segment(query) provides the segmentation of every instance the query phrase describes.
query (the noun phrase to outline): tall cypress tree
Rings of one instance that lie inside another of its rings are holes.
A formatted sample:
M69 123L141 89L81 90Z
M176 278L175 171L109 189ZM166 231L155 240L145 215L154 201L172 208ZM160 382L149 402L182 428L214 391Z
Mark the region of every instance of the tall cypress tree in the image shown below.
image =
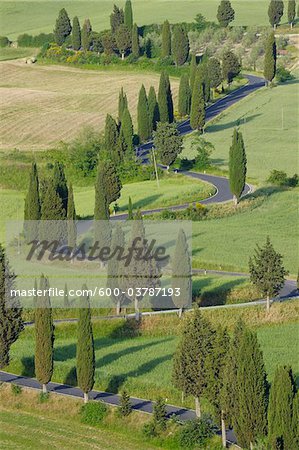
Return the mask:
M196 55L194 54L193 53L191 57L190 70L190 84L191 92L193 92L194 82L196 77L197 69Z
M161 74L160 79L158 95L158 101L160 117L160 122L165 122L172 123L174 118L173 113L173 103L171 90L169 78L164 70Z
M148 98L149 116L151 135L154 130L156 130L157 125L157 121L158 123L160 118L159 111L159 106L158 104L155 90L153 86L151 86L149 90Z
M181 316L183 309L191 306L192 292L191 269L190 255L188 248L188 244L186 236L183 230L180 228L176 243L175 250L173 257L172 266L172 287L175 293L178 289L179 295L173 295L173 301L177 308L179 308L179 316Z
M183 117L190 114L191 100L191 90L189 84L189 78L188 74L183 74L181 77L180 81L179 92L178 107L178 111L180 116Z
M291 367L278 367L276 370L270 392L268 414L268 433L271 444L274 448L282 448L286 450L291 450L296 448L296 444L294 440L292 417L293 417L293 403L296 390L295 383Z
M207 65L208 77L209 77L210 87L214 90L219 86L222 80L222 73L220 61L216 58L209 58Z
M84 396L84 402L88 403L88 394L92 389L94 384L95 362L94 344L92 327L90 305L88 296L85 292L85 295L82 295L80 301L78 328L77 353L76 355L77 359L77 375L78 385L83 392ZM87 291L87 286L83 285L82 292Z
M141 90L140 88L138 103L137 112L138 130L138 134L141 141L145 141L149 139L151 135L150 130L149 115L148 102L146 93L144 85L142 85Z
M124 13L123 9L120 8L115 5L114 6L113 11L110 16L111 31L114 35L121 24L124 24Z
M139 37L138 28L137 24L134 24L132 30L132 52L133 56L137 58L140 56L140 52Z
M68 196L68 191L67 182L64 170L64 168L63 164L57 161L54 163L53 176L53 180L55 188L57 193L61 199L64 210L66 215L67 210Z
M85 19L85 20L83 24L82 31L81 35L82 47L84 51L88 51L90 50L91 42L91 37L92 29L91 24L89 19Z
M124 12L124 23L127 28L131 31L133 27L133 16L132 5L131 0L126 0Z
M133 206L132 202L131 197L129 197L128 206L128 220L133 220L134 218L133 210Z
M72 29L69 17L65 9L64 8L60 10L58 17L56 21L54 32L54 37L56 44L60 46L64 43L66 39L71 33Z
M81 30L79 20L77 16L76 15L73 19L72 36L72 45L73 49L77 51L80 50L81 46Z
M168 111L169 123L172 123L174 120L174 110L172 94L171 90L171 86L169 78L169 76L166 72L165 75L165 79L166 89L167 99Z
M206 61L204 62L203 62L198 66L197 71L198 76L201 80L203 87L204 97L205 103L208 103L210 99L210 82L208 70L208 66Z
M124 110L128 108L128 103L126 94L124 92L123 87L122 87L119 94L118 105L118 119L120 124L122 121L122 117Z
M270 3L268 9L268 13L269 21L272 27L275 29L280 22L283 15L284 9L284 4L283 0L270 0Z
M162 31L162 57L167 57L171 55L171 34L170 25L167 19L163 24Z
M126 146L126 152L132 153L134 148L133 147L133 125L131 116L129 111L128 108L125 108L122 115L121 132L119 133L123 133L124 138Z
M67 224L68 246L75 251L77 236L76 213L74 200L73 189L72 184L70 183L68 192L69 192L68 200L67 213Z
M25 201L24 216L24 232L27 243L38 238L38 222L41 217L41 205L39 191L39 182L36 163L32 163L29 185L28 190Z
M202 81L199 75L197 75L195 80L193 89L192 94L191 105L190 120L190 124L193 129L197 129L202 132L205 124L205 102L204 97L203 86Z
M227 0L221 0L221 2L218 8L217 14L217 18L219 23L221 27L227 27L231 21L233 21L235 16L235 12L231 5L231 2Z
M117 256L117 251L114 255L115 250L118 248L124 248L125 244L125 237L122 228L121 224L116 224L112 237L111 244L111 254L115 256L109 259L107 269L107 287L111 289L112 292L111 297L116 306L116 314L119 315L122 303L125 299L125 297L122 293L120 289L120 277L122 274L120 273L121 269L121 262Z
M117 146L119 134L118 127L116 122L111 115L107 114L105 124L104 141L104 145L105 149L108 153L112 159L115 159L115 154L117 150Z
M104 162L100 160L98 166L97 176L95 186L95 196L94 219L94 238L101 248L109 245L111 234L110 226L109 221L109 201L107 195L104 177L105 172L104 172L106 168Z
M299 393L298 389L293 399L292 412L292 437L294 445L294 449L299 447Z
M41 210L41 220L39 230L39 239L51 241L52 240L64 240L66 231L62 221L66 220L66 212L63 206L61 198L57 192L56 187L57 187L53 179L48 179L45 186L45 190L42 203Z
M43 296L38 296L36 301L35 320L35 372L37 380L42 384L43 393L47 392L47 385L52 378L53 370L54 337L54 327L52 317L52 312L49 294L49 282L47 278L42 275L40 281L40 288L43 292Z
M296 0L289 0L288 3L288 22L291 26L291 28L293 28L293 24L296 16Z
M247 165L247 161L244 142L241 132L236 129L234 131L232 143L229 154L229 175L230 189L233 195L235 206L239 203L241 196L245 186L246 179Z
M186 31L182 25L176 25L174 28L172 43L172 54L174 58L174 60L177 66L181 66L182 65L187 61L189 53L189 42L188 35Z
M9 362L9 353L11 345L18 339L20 333L24 327L22 317L22 309L18 297L11 297L11 290L15 289L15 283L16 277L10 266L3 247L0 242L0 369L3 369Z
M267 84L272 83L270 82L274 79L276 72L276 59L277 57L276 42L275 38L274 33L271 33L268 38L266 44L264 62L264 76Z

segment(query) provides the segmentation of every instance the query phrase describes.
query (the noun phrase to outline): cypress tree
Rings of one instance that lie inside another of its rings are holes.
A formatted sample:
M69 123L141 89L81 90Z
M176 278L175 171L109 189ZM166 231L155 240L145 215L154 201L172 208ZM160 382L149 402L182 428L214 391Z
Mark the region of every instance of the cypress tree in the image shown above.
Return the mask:
M232 143L229 154L229 175L230 189L233 195L235 206L239 203L241 196L245 186L246 179L247 165L247 161L244 143L242 135L236 128L234 131Z
M131 197L129 197L128 206L128 220L133 220L134 216L133 211L133 206L132 202Z
M298 389L296 393L294 396L292 408L292 437L294 445L294 449L299 447L299 393Z
M114 6L113 11L110 17L111 30L112 34L115 34L118 28L121 24L124 24L124 13L123 9L120 8L115 5Z
M84 402L88 403L88 393L92 390L94 383L95 363L94 344L91 317L90 305L88 296L85 292L81 297L79 312L78 329L77 352L76 356L77 358L77 375L78 385L83 392L84 396ZM87 286L83 285L82 292L87 291Z
M140 56L140 52L139 37L138 28L137 24L134 24L132 31L132 52L133 56L137 58Z
M281 254L275 251L275 250L268 236L265 245L261 247L257 245L254 256L249 261L250 280L267 299L267 310L269 313L270 307L270 298L277 295L284 285L285 283L285 277L288 273L284 268Z
M264 62L264 76L267 84L272 83L270 82L274 79L276 72L276 60L277 56L276 47L276 42L275 38L274 33L271 33L268 38L266 44Z
M189 84L189 78L188 74L183 74L180 79L179 95L178 106L178 111L180 116L183 117L190 114L191 100L191 90Z
M116 122L111 115L107 114L105 123L104 144L105 149L110 157L114 159L116 153L119 134L118 127Z
M126 146L126 151L130 153L132 153L134 148L133 145L133 125L131 116L129 111L128 108L125 108L122 115L121 132L123 134Z
M94 220L94 240L98 243L100 248L109 245L111 234L110 226L109 221L109 202L107 196L106 188L105 184L104 175L105 166L104 161L99 160L97 175L95 186L95 197Z
M122 303L126 298L121 292L120 287L121 263L119 260L117 251L116 250L118 248L124 248L125 244L125 237L122 228L121 224L118 223L115 227L114 232L112 235L111 244L111 254L114 255L113 257L109 259L107 269L107 287L111 289L112 293L110 299L115 303L116 307L116 314L119 315L120 313ZM115 255L114 254L115 250L116 251Z
M9 353L11 345L18 339L20 333L24 327L22 317L22 309L18 297L11 297L11 290L15 289L15 283L16 277L10 266L3 247L0 242L0 369L3 369L9 362Z
M83 24L81 37L82 43L82 47L84 51L88 51L90 50L91 42L91 37L92 29L91 24L89 19L85 19L84 23Z
M118 28L116 32L115 38L117 46L122 58L123 61L126 53L131 49L132 45L132 32L123 24L118 27Z
M210 87L214 90L219 86L222 81L222 73L220 61L216 58L209 58L207 65L208 76L210 84Z
M65 213L66 215L67 210L68 196L68 192L67 181L65 176L64 167L62 163L56 161L54 164L53 175L53 180L55 187L57 193L61 199L62 203Z
M126 94L124 92L123 87L122 87L119 94L118 105L118 119L120 124L122 121L122 117L124 110L128 108L128 103Z
M120 409L119 407L120 414L122 417L126 417L131 414L132 410L132 405L130 399L130 397L126 391L124 390L121 395L120 402Z
M75 202L74 204L73 188L71 183L70 182L68 193L69 193L68 200L67 213L68 241L68 246L74 251L76 247L77 234L76 217Z
M293 24L296 16L296 1L294 0L289 0L288 3L288 23L290 24L291 28L293 28Z
M131 31L132 31L133 25L133 16L132 5L131 0L126 0L124 12L124 23L127 28Z
M66 39L71 33L72 29L70 20L67 13L65 9L64 8L60 10L58 17L56 21L54 32L54 37L56 44L60 46L64 43Z
M202 62L198 67L197 70L197 74L198 76L201 80L203 88L205 104L206 102L207 104L210 99L210 83L208 71L208 67L206 62Z
M36 301L35 320L35 372L37 380L42 384L43 393L47 393L47 384L51 379L53 373L54 333L54 327L52 317L52 312L49 294L49 283L47 278L42 275L40 281L40 288L43 292L43 296L38 296Z
M185 394L194 396L196 413L197 417L201 417L200 397L203 395L207 388L209 376L208 372L209 368L207 363L209 354L212 352L214 339L214 332L208 320L203 317L199 309L195 309L192 315L187 318L180 344L175 354L173 372L173 381L175 386L183 390Z
M120 196L122 185L118 175L116 167L110 159L104 159L99 161L98 170L98 175L101 176L104 187L105 198L107 202L108 206L113 202L115 202Z
M188 36L186 31L182 25L176 25L174 28L172 43L172 54L174 58L174 60L177 66L181 66L182 65L187 61L189 53L189 41Z
M294 440L292 417L293 417L293 405L296 389L292 369L289 367L283 366L285 367L278 367L276 370L270 392L268 414L268 433L270 442L273 448L282 448L286 450L291 450L296 448L296 444Z
M121 127L118 139L117 148L117 150L112 161L113 161L114 164L117 165L123 160L125 156L128 156L128 151L127 153L128 147L125 138L123 130L123 127Z
M65 240L65 228L61 222L66 218L66 211L64 210L62 201L59 195L56 190L56 186L53 179L49 179L46 184L41 209L41 218L39 234L39 240L46 240L50 241L55 240Z
M141 141L145 141L149 139L151 135L150 130L149 115L148 102L146 93L144 85L142 85L142 86L139 93L138 106L137 112L138 130L138 134Z
M25 237L27 242L30 242L38 237L38 222L41 217L41 205L39 191L39 182L36 163L32 163L29 185L28 190L25 201L24 216L24 231Z
M221 2L219 6L218 7L217 15L217 19L221 27L226 27L230 24L229 23L233 21L235 16L235 12L231 5L231 2L227 0L221 0Z
M157 122L159 122L159 107L154 87L152 85L149 90L148 98L149 116L151 135L154 130L156 130L157 125Z
M167 19L163 24L162 31L162 58L167 57L171 55L171 34L170 25Z
M268 9L268 13L269 21L272 27L275 29L280 22L283 15L284 9L284 4L283 0L270 0L270 3Z
M205 124L205 102L204 97L203 86L201 78L197 75L195 80L193 89L192 94L191 105L190 120L190 124L193 129L197 129L202 132Z
M188 243L184 231L180 229L176 242L175 251L173 256L172 267L172 287L175 292L179 292L179 295L173 295L173 301L175 305L179 310L179 315L180 317L185 307L190 307L192 298L191 264L190 260L190 256L188 248Z
M80 50L81 46L81 30L79 20L77 16L76 15L73 19L72 36L72 45L73 49L77 51Z
M228 84L230 84L236 76L240 73L241 67L239 60L236 55L232 52L228 51L224 53L222 63L222 68L223 78L227 80Z
M166 72L165 75L165 80L167 99L168 111L169 123L172 123L174 120L174 110L173 101L172 97L171 86L168 74Z
M197 68L196 55L194 54L192 54L190 68L190 84L191 92L193 92L194 83L196 76L197 72Z
M170 84L168 75L163 71L161 74L160 79L158 95L158 100L160 119L161 122L165 122L172 123L173 121L173 104Z

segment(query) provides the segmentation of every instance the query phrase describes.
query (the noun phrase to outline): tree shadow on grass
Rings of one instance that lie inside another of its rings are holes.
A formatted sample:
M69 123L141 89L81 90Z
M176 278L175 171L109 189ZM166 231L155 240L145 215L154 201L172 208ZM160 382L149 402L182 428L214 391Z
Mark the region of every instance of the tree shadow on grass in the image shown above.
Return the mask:
M212 306L225 305L230 294L232 289L244 283L246 279L241 277L234 280L231 280L212 290L205 291L201 293L197 294L195 301L198 304L203 307Z
M211 125L206 127L206 132L209 133L217 132L233 128L238 127L243 124L245 124L255 119L260 116L262 115L260 114L252 114L254 115L247 116L244 118L242 117L233 121L225 123L215 123Z
M144 208L145 208L149 205L150 205L161 197L161 194L154 194L156 195L152 195L140 200L134 202L134 199L132 199L133 205L133 209ZM126 211L128 206L129 205L125 205L119 208L120 211Z
M30 377L30 378L35 377L35 368L34 357L32 356L28 357L23 357L21 360L21 362L23 366L21 375L23 376Z

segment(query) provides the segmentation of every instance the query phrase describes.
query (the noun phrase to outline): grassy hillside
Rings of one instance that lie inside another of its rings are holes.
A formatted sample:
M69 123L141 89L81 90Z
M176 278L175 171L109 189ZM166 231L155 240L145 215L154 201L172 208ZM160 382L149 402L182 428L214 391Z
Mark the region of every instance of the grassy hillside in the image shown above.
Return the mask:
M231 142L234 127L239 126L245 141L248 164L248 176L254 178L260 182L264 182L272 169L284 170L290 175L299 170L296 164L298 156L297 140L298 136L298 86L299 78L292 82L269 89L263 88L248 98L241 101L215 119L206 129L206 139L214 144L216 150L212 155L213 163L222 168L227 169L229 149ZM184 154L188 156L192 135L185 137L185 147Z
M0 10L2 34L14 39L21 33L37 34L41 32L52 32L59 10L64 7L72 17L77 14L82 22L86 16L90 18L94 30L101 30L109 27L109 17L114 4L114 0L102 0L90 1L86 0L72 1L63 1L59 0L49 1L45 0L33 1L20 1L14 2L2 0L0 4ZM191 22L198 13L203 14L209 21L215 21L219 0L133 0L134 18L138 25L157 23L161 23L167 18L170 22L187 21ZM268 19L267 12L268 0L251 1L247 0L231 0L236 13L234 25L268 25ZM124 5L124 0L118 0L117 5Z

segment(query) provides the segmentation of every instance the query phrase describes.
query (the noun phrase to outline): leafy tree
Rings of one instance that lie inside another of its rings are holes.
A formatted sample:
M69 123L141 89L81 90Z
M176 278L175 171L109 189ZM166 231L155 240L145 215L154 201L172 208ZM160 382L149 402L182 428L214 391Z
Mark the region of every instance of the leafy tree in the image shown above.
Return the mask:
M128 103L126 94L124 92L123 87L122 87L119 94L118 105L118 119L120 124L122 121L122 117L124 110L128 108Z
M167 57L171 55L171 34L170 25L167 19L163 24L162 31L162 57Z
M111 31L114 35L120 25L124 24L124 13L123 9L120 8L115 5L114 6L113 11L111 15L110 16Z
M132 31L133 25L133 16L132 5L131 0L126 0L124 12L124 23L129 30Z
M237 57L233 52L229 51L228 51L224 53L222 63L222 68L223 78L226 79L229 84L233 81L233 80L240 72L241 68L240 63Z
M117 47L121 55L123 61L125 57L125 55L131 48L132 44L132 40L131 31L123 24L122 24L117 28L115 36Z
M185 29L182 25L176 25L174 28L172 43L172 52L175 62L177 66L181 66L182 65L187 61L189 53L189 41L187 33Z
M232 144L230 148L229 155L229 177L230 189L233 195L235 206L239 203L241 196L245 186L246 179L247 165L247 161L244 143L242 133L235 129L233 135Z
M121 293L120 286L120 279L121 263L116 254L113 258L109 259L107 269L107 287L111 289L112 293L111 297L112 301L116 304L116 314L119 315L120 313L121 307L126 297ZM112 235L111 246L111 253L114 254L115 249L120 248L124 248L125 244L125 237L121 225L117 224L114 231Z
M179 292L179 295L173 295L173 301L177 308L179 308L179 315L181 316L183 309L191 304L192 291L191 268L190 256L188 248L188 243L184 231L180 229L176 243L175 250L173 257L172 266L172 286L175 293L178 288Z
M105 55L111 55L116 51L117 47L115 39L115 34L109 31L106 31L106 32L102 34L101 39Z
M134 24L132 30L132 55L137 58L140 56L140 52L139 37L138 28L137 24Z
M265 51L264 66L264 76L267 84L272 83L270 82L274 79L276 72L276 61L277 55L276 42L275 38L274 33L271 33L267 39Z
M289 0L288 3L288 22L291 26L292 29L293 27L294 22L296 15L296 0Z
M296 387L291 367L277 367L271 387L269 400L268 417L268 432L270 441L274 449L281 448L287 450L291 450L297 447L294 439L292 418L293 416L293 404L296 391Z
M269 21L272 27L275 29L280 22L283 15L284 9L284 4L283 0L270 0L270 3L268 9L268 13Z
M64 43L66 39L71 33L72 29L69 17L65 9L64 8L60 10L58 17L56 21L54 32L54 36L56 44L60 46Z
M78 385L84 394L84 402L88 403L88 393L92 390L94 383L95 363L94 344L91 320L91 315L89 299L87 293L86 293L81 296L79 312L78 329L77 354L76 353L77 361L77 375ZM82 288L83 292L87 292L87 287L85 284Z
M168 167L176 160L177 156L181 153L183 146L183 142L182 137L178 132L176 124L171 124L160 122L157 125L157 130L153 132L154 138L154 146L157 152L159 160Z
M265 245L261 247L257 245L254 256L249 261L250 280L267 299L267 310L269 313L270 307L270 297L276 296L284 285L285 281L285 277L288 273L283 266L282 257L279 253L276 252L271 242L268 236Z
M128 220L133 220L134 216L133 211L133 207L131 197L129 197L128 204Z
M192 54L190 66L190 84L191 92L193 92L194 83L196 76L197 72L197 68L196 55L194 54Z
M16 277L10 266L3 247L0 242L0 369L3 369L9 362L9 353L11 345L17 340L24 327L22 317L22 309L18 297L14 296L12 297L11 292L15 287L15 283Z
M149 90L148 99L149 114L149 118L151 134L155 130L157 126L157 122L159 122L160 115L159 114L159 107L154 87L152 85Z
M197 75L195 80L193 89L192 94L191 104L190 117L190 124L193 129L197 129L202 132L205 124L205 104L203 88L201 77Z
M199 309L195 309L192 315L188 316L185 325L180 343L175 354L173 372L173 381L175 386L183 390L185 394L194 396L195 400L196 413L197 417L201 416L200 398L207 389L210 369L207 363L209 355L213 351L214 332L208 320L203 317Z
M123 133L124 138L126 146L126 152L132 153L134 149L133 142L133 125L131 116L129 111L126 107L123 112L122 118L121 129L121 133Z
M188 74L184 74L181 76L180 83L179 92L178 107L178 111L180 116L183 117L190 114L191 100L191 90L189 84L189 78Z
M71 183L70 183L68 191L69 195L68 196L67 215L68 239L68 245L71 249L75 249L76 245L77 235L76 214L74 199L73 192L73 188Z
M222 73L220 61L216 58L209 58L207 65L209 81L210 82L210 86L212 89L216 89L220 84L222 81Z
M132 405L131 403L129 394L124 390L121 395L120 402L120 406L119 410L120 414L122 417L126 417L130 415L132 411Z
M82 43L82 47L84 51L89 51L91 46L92 38L92 29L91 24L89 19L85 19L85 20L83 24L81 37Z
M149 139L151 135L151 130L149 120L149 113L148 102L146 93L144 85L142 85L141 90L140 88L138 103L137 111L138 133L139 137L141 141L145 141Z
M49 283L47 278L42 275L40 281L40 288L43 292L43 296L38 296L36 300L35 321L35 372L37 380L42 384L43 393L47 393L47 384L51 379L53 372L54 335L54 327L52 317L52 312L49 294Z
M29 185L28 190L25 201L24 216L24 231L25 237L27 242L30 242L38 237L38 222L41 217L41 205L39 191L39 181L38 176L37 167L36 163L32 163Z
M171 89L170 85L169 78L164 70L161 74L160 79L158 95L158 100L160 119L161 122L165 122L172 123L173 121L173 105Z
M117 158L117 146L119 134L118 127L116 122L111 115L107 114L106 119L105 126L104 143L105 149L108 153L112 159L116 160Z
M72 34L72 45L73 49L77 51L80 50L81 46L81 30L79 20L77 16L76 15L73 19Z
M76 138L69 144L68 148L70 161L71 165L85 177L91 174L94 170L97 165L98 160L98 156L101 149L101 141L100 134L96 132L91 126L86 126L81 130Z
M221 27L226 27L234 20L235 16L235 12L231 5L231 2L227 0L221 0L221 2L219 6L218 5L217 15L217 19Z
M64 170L64 168L63 164L57 161L54 163L53 174L53 180L55 188L57 193L61 199L64 211L65 211L65 216L67 211L68 195L68 191L67 182Z

